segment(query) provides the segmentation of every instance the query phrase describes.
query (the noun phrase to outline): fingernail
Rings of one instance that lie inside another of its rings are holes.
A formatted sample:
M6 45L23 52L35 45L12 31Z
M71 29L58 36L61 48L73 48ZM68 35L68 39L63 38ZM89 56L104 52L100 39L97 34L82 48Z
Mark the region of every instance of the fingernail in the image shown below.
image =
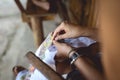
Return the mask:
M57 41L58 39L56 36L55 40Z
M57 38L54 39L57 40Z

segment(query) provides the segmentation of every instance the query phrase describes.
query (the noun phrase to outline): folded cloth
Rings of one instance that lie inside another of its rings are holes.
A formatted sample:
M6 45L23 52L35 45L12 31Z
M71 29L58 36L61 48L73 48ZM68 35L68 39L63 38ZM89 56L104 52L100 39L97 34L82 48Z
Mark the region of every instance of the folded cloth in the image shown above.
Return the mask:
M56 70L55 65L55 63L54 58L57 52L57 51L56 47L52 44L52 33L50 33L44 41L39 47L36 52L35 55L41 59L53 69ZM89 38L85 37L78 37L80 38L70 39L65 39L64 42L69 44L74 47L83 47L88 46L93 43L95 42L95 41ZM48 80L41 72L36 69L32 72L30 79L31 80Z

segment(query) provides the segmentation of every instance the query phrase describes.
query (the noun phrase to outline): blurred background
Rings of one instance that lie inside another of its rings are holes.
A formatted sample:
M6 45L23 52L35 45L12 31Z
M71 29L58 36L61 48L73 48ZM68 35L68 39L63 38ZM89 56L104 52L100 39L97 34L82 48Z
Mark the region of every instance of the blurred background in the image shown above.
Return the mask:
M21 16L21 14L19 10L14 1L15 0L0 0L0 80L14 80L14 77L12 71L13 66L17 65L21 65L27 68L29 64L28 60L26 59L25 54L29 51L35 52L37 48L35 45L35 41L33 38L33 33L31 29L29 28L28 24L23 22ZM119 49L119 37L116 37L116 33L118 36L119 32L118 25L119 24L119 20L117 20L119 15L119 3L118 1L110 0L101 0L101 4L100 8L102 9L100 12L100 16L102 13L102 17L100 21L104 22L103 23L99 25L101 26L101 30L103 30L102 34L104 41L103 45L106 52L103 52L107 54L103 54L103 58L105 69L107 73L109 79L112 80L120 80L119 76L120 72L119 67L120 66L118 60L119 62ZM80 0L81 2L78 2L79 0L66 0L67 2L72 1L68 4L70 5L66 4L68 7L67 7L69 15L70 21L76 24L77 23L83 26L94 27L99 24L98 15L99 7L98 2L99 4L99 0ZM58 18L60 17L56 17L56 19L49 21L44 21L43 23L44 37L46 37L48 33L54 30L61 20ZM21 1L25 8L26 7L25 5L27 1L28 0L21 0ZM66 15L64 13L66 12L62 11L62 16ZM111 40L111 33L114 36ZM66 1L64 0L62 0L62 1ZM98 20L98 24L97 21L97 19ZM66 8L61 8L64 9ZM117 25L116 27L114 26ZM108 44L110 45L105 45ZM113 46L108 46L111 45ZM70 4L71 2L71 6ZM114 66L113 64L114 62Z
M35 52L37 48L36 47L34 43L33 34L27 23L23 23L23 22L21 18L21 14L19 10L14 1L15 0L0 0L0 80L13 80L14 78L12 71L13 66L17 65L21 65L27 68L29 64L29 63L24 55L29 51ZM51 20L52 21L45 21L43 22L44 30L44 34L46 37L48 33L54 30L55 27L56 29L56 22ZM22 3L25 7L26 1L26 0L21 0Z

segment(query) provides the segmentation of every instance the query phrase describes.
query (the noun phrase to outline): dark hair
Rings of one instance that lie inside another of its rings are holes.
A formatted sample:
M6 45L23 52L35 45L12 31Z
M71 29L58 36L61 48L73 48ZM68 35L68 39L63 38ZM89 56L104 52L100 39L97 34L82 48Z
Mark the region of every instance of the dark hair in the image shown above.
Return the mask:
M14 66L12 69L13 72L15 72L15 68L18 68L16 69L17 71L18 74L19 72L24 70L27 69L21 66Z

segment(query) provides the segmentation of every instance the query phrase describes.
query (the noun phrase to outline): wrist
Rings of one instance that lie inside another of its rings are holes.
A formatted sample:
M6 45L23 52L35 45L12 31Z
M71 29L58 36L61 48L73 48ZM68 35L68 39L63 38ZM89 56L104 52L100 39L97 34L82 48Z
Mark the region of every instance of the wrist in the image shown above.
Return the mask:
M74 64L77 59L81 56L83 55L80 55L76 52L74 51L73 53L72 51L69 57L71 62L70 63L71 65Z
M72 50L74 51L71 51L71 54L70 52L68 56L69 58L77 51Z
M74 52L74 48L71 48L67 54L67 56L68 58L70 54Z

